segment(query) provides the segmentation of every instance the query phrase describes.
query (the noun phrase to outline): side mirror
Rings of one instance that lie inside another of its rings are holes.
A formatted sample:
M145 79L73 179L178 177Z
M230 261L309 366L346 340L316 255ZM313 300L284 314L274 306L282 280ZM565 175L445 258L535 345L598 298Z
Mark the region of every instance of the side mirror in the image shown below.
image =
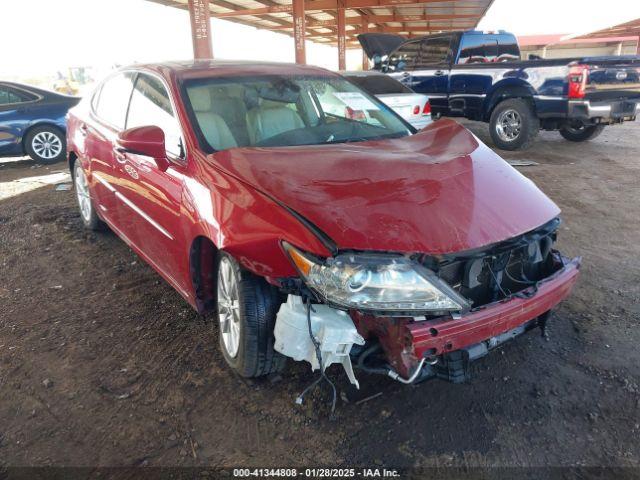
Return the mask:
M165 138L163 130L156 126L144 126L125 130L119 133L117 140L117 144L118 148L127 153L146 156L153 158L158 167L162 171L168 170L169 162L166 155Z

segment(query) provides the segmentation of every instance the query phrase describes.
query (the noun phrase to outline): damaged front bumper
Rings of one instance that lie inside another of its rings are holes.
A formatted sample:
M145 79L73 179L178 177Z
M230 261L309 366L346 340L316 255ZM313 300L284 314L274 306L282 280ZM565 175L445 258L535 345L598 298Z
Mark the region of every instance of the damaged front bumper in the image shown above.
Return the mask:
M408 377L413 373L423 358L438 359L441 366L447 367L446 363L452 359L451 353L465 350L464 358L473 360L504 341L524 332L527 326L538 319L546 319L546 313L567 297L576 283L582 258L567 259L562 257L563 267L550 276L538 282L536 286L522 291L515 296L484 306L455 318L449 316L422 321L394 319L387 317L376 317L353 312L352 316L360 334L366 337L377 336L389 363L400 374ZM431 368L434 377L437 373L437 364Z
M444 311L412 316L395 312L369 312L356 309L346 310L318 302L311 306L310 298L291 288L288 302L281 307L276 319L274 348L279 352L296 360L306 360L316 369L324 369L334 363L342 364L352 384L358 385L352 368L351 357L358 357L357 368L373 373L381 373L404 383L435 376L458 382L467 378L467 363L484 355L490 350L536 326L544 327L552 309L569 295L578 277L581 258L570 260L551 248L558 221L548 226L487 250L443 259L429 265L440 279L445 278L453 288L452 292L472 301L471 307L455 312ZM371 354L382 348L384 358ZM370 357L374 360L373 364L365 360Z

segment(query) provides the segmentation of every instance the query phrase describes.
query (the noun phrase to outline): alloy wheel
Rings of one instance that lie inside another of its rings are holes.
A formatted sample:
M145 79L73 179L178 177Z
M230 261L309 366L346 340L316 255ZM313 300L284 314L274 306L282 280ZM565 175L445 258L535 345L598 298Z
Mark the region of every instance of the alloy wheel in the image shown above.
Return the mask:
M240 316L238 284L234 267L230 259L226 257L222 257L219 266L217 288L218 304L218 311L220 326L220 333L222 337L224 347L231 358L235 358L238 353L240 342Z
M496 125L496 130L500 139L506 142L514 141L520 134L522 126L522 122L520 114L516 110L508 109L500 113Z
M61 154L63 146L60 137L54 133L47 131L42 131L35 135L32 140L31 145L34 152L40 157L47 160L51 160L58 157Z
M84 171L81 166L77 165L75 169L75 182L76 194L80 211L83 219L87 222L89 222L91 218L92 208L89 192L88 183Z

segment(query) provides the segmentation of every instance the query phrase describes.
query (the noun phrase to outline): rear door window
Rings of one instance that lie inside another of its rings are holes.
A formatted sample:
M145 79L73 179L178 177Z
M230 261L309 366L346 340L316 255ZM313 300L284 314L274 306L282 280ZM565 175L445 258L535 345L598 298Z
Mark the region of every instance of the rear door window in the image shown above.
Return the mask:
M516 40L514 36L505 34L503 34L498 37L499 38L498 49L498 56L497 61L501 62L508 61L516 61L520 60L520 53L518 45Z
M166 149L168 154L176 158L183 158L181 131L171 103L169 95L162 81L151 75L140 73L137 78L130 103L126 125L126 129L144 126L157 126L163 130L165 134Z
M498 41L493 37L488 37L485 35L464 35L462 41L458 60L457 64L485 63L489 63L497 61L498 53Z
M129 72L117 74L105 81L101 88L95 111L96 115L102 120L119 130L123 130L125 126L126 115L133 87L134 74Z

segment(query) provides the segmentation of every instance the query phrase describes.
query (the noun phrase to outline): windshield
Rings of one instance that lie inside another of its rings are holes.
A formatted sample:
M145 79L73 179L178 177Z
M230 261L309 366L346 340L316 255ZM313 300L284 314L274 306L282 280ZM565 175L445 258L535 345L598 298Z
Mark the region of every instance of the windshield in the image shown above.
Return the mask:
M203 149L209 153L235 147L253 147L288 146L352 142L408 136L415 131L388 107L375 98L341 77L335 76L270 76L209 78L185 81L184 99L192 118Z

